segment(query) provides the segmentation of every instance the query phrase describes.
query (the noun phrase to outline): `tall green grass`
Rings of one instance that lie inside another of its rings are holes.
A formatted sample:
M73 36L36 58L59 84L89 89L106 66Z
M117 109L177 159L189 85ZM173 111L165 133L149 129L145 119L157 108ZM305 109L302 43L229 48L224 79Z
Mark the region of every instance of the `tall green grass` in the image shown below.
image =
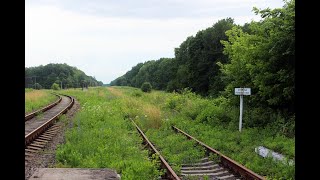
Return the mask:
M117 173L121 174L121 179L157 179L161 173L156 169L160 166L155 160L149 159L147 150L142 147L142 141L135 129L130 121L124 119L124 115L121 109L124 105L122 101L104 88L98 88L90 89L88 91L72 90L64 91L64 93L74 96L81 103L81 110L77 114L73 121L73 127L66 132L66 143L61 145L56 152L56 157L58 162L57 167L99 168L112 168L116 169Z
M170 126L174 125L257 173L270 179L295 179L295 167L282 162L275 161L271 158L264 158L255 153L254 148L260 146L264 146L282 154L291 159L295 159L295 138L288 138L268 128L247 128L245 122L241 133L237 130L239 109L227 107L228 99L222 98L206 99L187 91L182 94L154 91L145 94L136 88L123 87L113 87L110 91L105 88L88 89L88 91L70 90L64 92L76 97L83 106L73 122L74 126L66 135L66 144L61 146L57 152L57 159L62 167L104 167L115 168L126 179L152 179L158 177L160 172L156 170L158 166L154 161L148 159L148 152L141 147L141 140L130 121L135 121L178 173L182 164L193 162L204 156L204 149L199 147L195 148L194 142L187 140L183 135L175 133ZM123 151L128 150L130 155Z
M182 145L181 141L177 141L169 125L175 125L188 133L235 160L257 173L270 179L295 179L295 166L284 162L275 161L271 158L264 158L255 153L255 148L259 146L264 146L284 155L289 159L295 159L295 138L289 138L284 136L280 133L275 133L274 130L268 127L264 128L249 128L245 126L245 121L241 134L238 130L238 118L239 109L235 108L231 108L227 106L227 99L221 97L213 99L202 98L188 91L182 94L172 93L167 93L159 91L154 91L150 93L142 93L142 95L136 96L137 88L125 88L117 87L117 89L122 91L130 101L137 101L146 104L151 104L161 109L161 122L162 126L156 129L144 122L149 120L142 117L134 118L154 143L161 149L164 154L175 167L179 167L185 158L180 158L171 157L171 153L178 151ZM180 153L192 154L190 148L184 148L185 151ZM200 157L201 151L197 152L195 157ZM148 119L152 122L154 120Z

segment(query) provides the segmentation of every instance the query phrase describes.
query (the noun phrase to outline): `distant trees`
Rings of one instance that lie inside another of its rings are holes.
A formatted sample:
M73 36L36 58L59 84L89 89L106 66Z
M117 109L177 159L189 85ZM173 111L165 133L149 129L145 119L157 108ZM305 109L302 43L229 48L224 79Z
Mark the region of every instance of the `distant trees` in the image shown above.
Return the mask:
M129 71L124 75L114 80L109 84L111 85L124 86L131 86L135 87L140 88L144 82L150 82L150 83L154 89L163 90L167 89L167 84L169 80L173 78L174 72L174 65L173 58L160 58L160 59L155 61L155 60L146 61L145 63L140 63L135 66Z
M215 96L224 89L224 85L219 75L221 74L219 68L216 64L216 62L225 62L228 60L227 56L223 54L223 46L219 41L228 39L224 32L230 29L234 26L233 19L228 18L219 21L212 26L204 30L198 32L195 37L191 36L179 46L181 47L175 49L175 58L161 58L158 60L151 60L138 64L125 74L111 82L110 85L141 87L143 82L150 82L154 89L171 91L175 90L178 91L188 87L194 91L202 95L213 95Z
M64 63L65 64L50 64L43 66L41 64L41 66L25 68L26 83L25 86L29 88L31 83L32 87L36 83L41 84L42 88L50 89L53 83L60 85L62 84L62 88L77 88L85 86L100 86L104 84L100 81L97 81L94 77L88 76L82 71L76 68L77 67L72 67Z
M260 14L262 19L258 22L253 21L242 26L234 24L233 19L229 18L220 20L211 27L200 31L194 36L190 36L175 49L175 58L161 58L158 60L151 60L138 64L125 74L111 82L111 85L141 87L142 83L148 81L155 89L171 91L180 91L187 88L201 95L215 97L222 96L228 99L228 104L231 108L238 107L239 99L234 93L234 87L251 87L252 94L245 105L249 112L244 121L249 126L262 126L272 123L277 123L282 125L284 131L294 132L294 123L295 115L294 111L295 73L295 0L287 0L282 8L260 10L256 8L252 8L256 14Z
M224 87L219 77L220 73L219 67L215 64L218 62L226 63L228 59L223 53L223 45L219 42L222 40L227 40L227 35L226 37L225 32L235 26L233 19L229 18L220 20L211 27L204 30L198 32L195 37L188 37L187 40L182 43L179 48L175 48L175 58L177 69L175 79L171 80L176 84L175 90L187 87L191 88L195 92L202 95L216 95L225 88Z

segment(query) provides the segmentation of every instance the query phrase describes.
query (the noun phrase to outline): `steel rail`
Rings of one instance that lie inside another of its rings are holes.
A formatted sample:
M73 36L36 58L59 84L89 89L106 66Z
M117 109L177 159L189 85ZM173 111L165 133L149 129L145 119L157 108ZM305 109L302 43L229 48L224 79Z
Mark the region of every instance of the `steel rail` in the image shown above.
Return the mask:
M220 156L220 160L223 166L224 166L232 171L236 174L240 174L244 179L253 180L265 180L265 178L259 175L242 165L235 161L218 151L214 149L200 141L183 131L178 128L174 126L172 126L173 129L178 132L183 134L189 138L187 139L191 139L195 141L199 144L205 147L208 152L211 152L216 154Z
M52 93L53 94L59 97L59 99L53 103L48 105L49 106L46 106L34 112L30 113L26 115L25 116L25 121L27 121L32 118L36 116L38 113L43 112L44 112L58 104L60 101L61 103L62 97L56 94Z
M135 126L138 131L143 138L144 140L154 153L158 155L161 161L162 168L166 169L167 170L166 174L167 172L167 178L174 180L181 180L177 174L175 173L171 167L163 157L157 150L153 145L148 139L141 129L138 127L134 121L131 122L135 125Z
M71 108L74 103L74 98L70 96L66 95L63 95L68 97L72 100L71 101L66 108L65 108L49 120L45 123L40 126L31 132L29 134L25 135L25 146L26 146L42 133L50 126L54 123L55 120L59 118L60 115L66 112Z

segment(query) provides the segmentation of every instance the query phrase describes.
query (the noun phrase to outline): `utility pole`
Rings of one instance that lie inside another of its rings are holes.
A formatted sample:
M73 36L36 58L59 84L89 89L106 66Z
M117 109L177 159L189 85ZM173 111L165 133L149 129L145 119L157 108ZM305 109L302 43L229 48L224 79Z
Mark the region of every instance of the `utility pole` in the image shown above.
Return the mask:
M35 79L34 89L36 89L36 77L38 76L33 76Z
M61 90L62 88L62 80L61 82Z
M39 76L31 76L31 78L34 77L35 78L34 89L36 89L36 78Z

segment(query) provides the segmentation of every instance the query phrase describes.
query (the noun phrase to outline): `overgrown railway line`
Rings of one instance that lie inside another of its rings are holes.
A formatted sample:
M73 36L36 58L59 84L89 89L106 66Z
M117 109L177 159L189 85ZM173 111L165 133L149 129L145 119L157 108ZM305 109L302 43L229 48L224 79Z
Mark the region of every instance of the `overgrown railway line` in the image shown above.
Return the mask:
M193 137L185 132L174 126L171 127L178 133L185 135L188 139L196 141L197 143L205 148L208 156L200 159L198 163L190 164L182 164L181 171L178 177L178 175L164 158L134 121L132 121L134 125L143 139L143 142L148 148L151 152L158 155L161 162L161 168L167 170L163 178L175 180L188 179L205 179L205 177L209 177L209 179L218 180L264 180L265 178L257 174L245 167L239 163L226 156ZM210 161L209 155L210 153L215 154L218 158L218 162Z
M171 179L175 180L186 179L205 179L207 178L217 180L219 179L224 180L241 180L245 179L254 180L263 180L265 178L248 169L239 163L233 160L195 138L175 126L171 126L175 133L179 133L187 137L187 139L195 141L199 145L206 149L206 156L201 159L196 163L190 164L182 164L179 174L178 172L177 174L169 164L134 121L132 122L143 139L143 143L149 149L152 154L156 154L159 158L161 163L161 168L166 170L163 176L163 179ZM56 120L64 113L65 113L71 108L74 103L74 99L70 96L64 95L56 95L60 98L55 102L46 107L39 110L33 113L26 115L25 124L25 163L28 164L28 161L39 151L43 149L46 145L60 129L60 126L55 124ZM215 154L218 158L214 161L208 156L211 154Z
M39 114L44 112L58 104L60 101L61 103L62 97L56 94L53 95L56 95L58 98L58 100L51 104L33 112L29 113L26 115L25 116L25 121L27 121L32 118Z
M57 125L55 125L56 120L63 114L67 112L74 104L74 100L71 96L63 95L56 95L60 97L57 101L35 112L29 114L25 116L25 163L27 163L37 152L45 147L45 146L59 130L61 128Z

